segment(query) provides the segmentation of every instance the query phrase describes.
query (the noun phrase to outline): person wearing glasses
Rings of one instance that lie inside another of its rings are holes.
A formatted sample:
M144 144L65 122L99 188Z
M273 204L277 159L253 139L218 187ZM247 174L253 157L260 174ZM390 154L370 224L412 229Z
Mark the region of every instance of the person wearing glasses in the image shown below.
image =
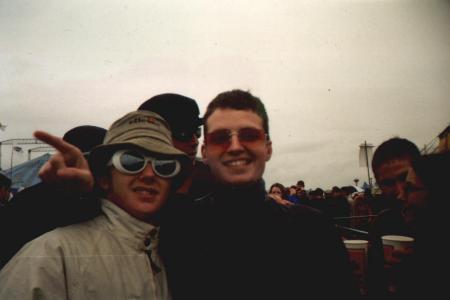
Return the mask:
M178 190L178 193L187 195L191 198L197 198L205 195L209 192L210 185L209 178L210 176L208 167L197 157L199 142L201 135L201 127L203 124L203 119L198 115L200 114L197 102L193 99L182 95L171 93L163 93L155 96L147 100L140 105L138 110L152 111L162 116L169 124L172 134L172 139L175 147L188 155L192 161L193 165L192 173Z
M25 245L0 272L0 299L170 299L165 270L157 250L161 212L170 194L175 191L184 180L191 166L188 156L172 145L171 134L167 122L154 112L136 111L128 114L113 123L107 132L103 144L93 149L89 156L89 165L96 182L103 191L102 213L92 220L56 229L41 236ZM77 148L43 132L37 132L36 136L52 145L56 145L62 153L81 153Z
M220 94L209 103L204 118L205 139L201 149L203 160L210 167L213 182L212 193L195 201L190 208L169 219L167 223L161 226L161 253L165 262L174 298L193 299L321 299L328 297L350 299L358 297L345 248L331 220L317 211L303 205L285 207L269 199L264 185L263 175L266 165L272 155L272 143L269 133L268 115L262 101L247 91L233 90Z

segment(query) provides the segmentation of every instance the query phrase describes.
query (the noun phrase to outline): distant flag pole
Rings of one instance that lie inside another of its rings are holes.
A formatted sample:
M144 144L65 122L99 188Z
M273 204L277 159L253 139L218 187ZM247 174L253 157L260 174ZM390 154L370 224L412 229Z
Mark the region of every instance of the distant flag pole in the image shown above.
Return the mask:
M0 122L0 129L1 131L5 131L5 130L7 126L7 125ZM1 165L1 141L0 144L0 170L2 170Z
M365 140L364 143L360 145L360 152L359 154L360 166L366 166L367 168L368 180L370 190L372 187L372 181L370 175L369 155L370 157L370 161L372 157L372 150L374 146L372 144L368 144Z

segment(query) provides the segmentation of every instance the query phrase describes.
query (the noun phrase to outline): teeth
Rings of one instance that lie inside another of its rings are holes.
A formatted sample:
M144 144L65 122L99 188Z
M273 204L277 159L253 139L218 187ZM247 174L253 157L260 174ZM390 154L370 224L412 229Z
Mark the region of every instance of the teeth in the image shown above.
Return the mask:
M240 166L245 165L247 164L247 160L237 160L233 161L226 163L231 166Z
M140 194L145 196L148 195L154 195L158 193L153 189L136 188L135 191L136 192Z

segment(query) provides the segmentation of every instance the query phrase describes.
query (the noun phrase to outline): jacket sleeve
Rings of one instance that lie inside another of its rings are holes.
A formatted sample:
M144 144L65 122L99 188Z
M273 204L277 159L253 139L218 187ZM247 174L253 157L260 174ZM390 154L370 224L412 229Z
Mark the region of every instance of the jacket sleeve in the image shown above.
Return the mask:
M35 299L67 299L67 294L65 270L63 259L62 250L54 241L44 238L43 237L32 241L24 246L8 263L0 272L0 299L18 299L22 300Z

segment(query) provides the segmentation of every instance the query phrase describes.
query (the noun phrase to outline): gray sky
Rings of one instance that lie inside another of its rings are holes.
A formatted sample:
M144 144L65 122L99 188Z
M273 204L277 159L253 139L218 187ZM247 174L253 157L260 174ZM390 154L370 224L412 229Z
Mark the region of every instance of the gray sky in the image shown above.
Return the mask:
M366 140L375 145L393 136L407 137L421 147L439 134L450 122L450 1L362 1L301 1L297 0L221 1L193 0L188 1L48 0L0 0L0 123L9 125L5 131L0 131L0 140L31 137L34 130L39 129L60 135L72 127L87 124L107 127L116 119L136 108L145 100L158 93L175 92L197 99L203 114L208 102L219 92L236 88L247 89L264 101L269 112L274 154L266 169L265 178L268 185L277 181L289 186L302 178L308 187L329 187L352 184L354 177L367 181L366 169L359 167L358 146ZM2 167L8 168L10 152L5 150L2 156ZM27 158L25 154L17 154L14 163Z

